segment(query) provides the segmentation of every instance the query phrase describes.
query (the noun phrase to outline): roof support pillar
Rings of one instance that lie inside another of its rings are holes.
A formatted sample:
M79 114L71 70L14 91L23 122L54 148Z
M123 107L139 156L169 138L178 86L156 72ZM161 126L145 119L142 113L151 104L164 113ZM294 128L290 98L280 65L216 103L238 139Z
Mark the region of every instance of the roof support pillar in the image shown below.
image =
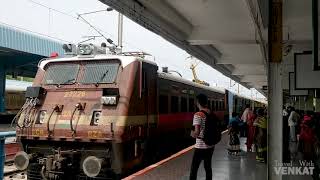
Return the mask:
M6 74L4 64L0 64L0 112L4 112L5 110L5 94Z
M283 34L282 25L282 0L271 0L269 6L269 17L268 40L269 44L268 51L269 49L268 84L268 145L268 179L273 180L282 180L282 174L276 174L275 167L275 162L281 163L283 158L283 122L282 118L283 92L281 79L282 79L281 71L282 51L282 32Z

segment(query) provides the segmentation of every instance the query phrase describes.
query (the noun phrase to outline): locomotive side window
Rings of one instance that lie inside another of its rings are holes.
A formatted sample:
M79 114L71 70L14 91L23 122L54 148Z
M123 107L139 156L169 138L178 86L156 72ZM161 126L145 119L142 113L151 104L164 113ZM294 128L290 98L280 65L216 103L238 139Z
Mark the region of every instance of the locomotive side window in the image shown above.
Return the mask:
M145 92L147 91L147 78L146 71L144 68L142 71L142 91Z
M76 80L80 65L74 64L52 64L46 69L46 73L43 82L45 84L73 84Z
M167 114L168 112L168 96L164 95L160 95L159 98L159 113L162 114Z
M81 81L81 83L87 84L96 83L96 84L103 83L114 83L116 79L116 77L118 73L119 63L89 63L85 65L84 66L84 76Z
M181 97L181 112L187 112L188 110L187 106L188 106L187 102L187 98L183 97Z
M191 98L189 100L189 112L194 112L195 111L195 107L194 100L195 99Z
M179 98L176 96L171 96L171 113L175 113L179 111Z

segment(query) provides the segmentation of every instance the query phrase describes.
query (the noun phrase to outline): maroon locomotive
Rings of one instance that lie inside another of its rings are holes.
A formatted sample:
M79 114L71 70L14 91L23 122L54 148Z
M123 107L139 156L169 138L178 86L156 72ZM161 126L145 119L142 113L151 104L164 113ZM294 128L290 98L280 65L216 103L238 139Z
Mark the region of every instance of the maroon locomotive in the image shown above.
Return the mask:
M196 110L195 103L195 96L199 93L205 93L209 98L209 106L217 115L223 124L228 117L228 105L226 90L203 86L163 72L159 73L157 65L152 61L145 60L142 54L111 54L101 53L101 48L89 45L78 45L76 53L69 49L69 55L65 57L53 57L41 61L38 66L38 71L32 86L27 89L26 96L27 100L17 117L17 136L21 143L24 151L19 152L15 158L15 166L21 170L27 169L28 179L101 179L116 178L111 175L122 175L137 167L156 160L164 155L171 153L174 146L178 144L182 147L190 144L190 132L193 114ZM244 104L251 101L235 96ZM235 109L238 105L232 105Z

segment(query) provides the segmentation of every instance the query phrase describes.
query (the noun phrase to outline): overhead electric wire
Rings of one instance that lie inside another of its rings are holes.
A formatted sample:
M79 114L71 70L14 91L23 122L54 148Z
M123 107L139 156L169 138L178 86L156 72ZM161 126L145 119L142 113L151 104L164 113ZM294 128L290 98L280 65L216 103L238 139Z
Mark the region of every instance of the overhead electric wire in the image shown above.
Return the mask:
M84 21L86 20L80 19L77 17L62 11L48 6L41 3L37 2L33 0L26 0L30 2L38 5L53 11L57 12L61 14L72 18L78 21L85 23L87 26L88 24ZM127 44L130 48L130 46L141 51L145 52L147 51L145 51L141 48L128 42L125 41L122 43ZM104 33L113 38L116 38L116 36L109 33L95 26L95 29L99 31ZM79 15L90 14L96 12L100 12L105 11L107 10L100 10L96 11L87 13L83 13Z
M84 23L98 32L99 31L104 33L113 38L116 38L116 36L109 33L96 26L89 24L88 23L81 15L90 14L98 12L108 11L106 10L108 9L104 10L99 10L91 12L85 13L80 14L78 17L68 13L62 11L51 7L38 2L33 0L26 0L28 1L35 4L48 9L48 10L56 12L74 19L76 20ZM143 52L148 52L141 48L126 41L123 42L123 43L130 47L132 47L135 49L137 49ZM178 69L180 68L179 66L175 64L167 63L169 65ZM169 58L161 58L157 57L156 59L160 60L167 59ZM80 17L81 17L81 19L77 18ZM102 37L106 38L105 36ZM66 40L65 42L67 42ZM70 43L69 41L68 43ZM170 62L169 60L168 62Z
M76 16L74 16L65 12L62 11L48 6L33 0L26 0L30 2L38 5L51 10L59 13L63 15L67 16L84 23L88 25L87 22L84 21L86 20L80 19ZM95 26L95 29L104 33L113 38L116 38L115 35L113 35ZM138 47L137 46L125 41L124 40L125 45L126 43L127 45L137 49L144 52L147 52L142 49ZM79 15L90 14L96 12L100 12L105 11L107 10L100 10L96 11L87 13L83 13Z
M92 28L101 36L109 42L108 38L107 38L94 26L90 23L84 18L79 14L78 13L78 18L80 18L87 24Z
M86 15L100 12L109 11L106 9L102 10L99 10L85 13L78 14L81 15Z
M77 19L77 17L72 15L56 9L45 5L36 1L32 0L26 0L30 2L46 8L51 10L57 12L66 16L73 17L71 18Z

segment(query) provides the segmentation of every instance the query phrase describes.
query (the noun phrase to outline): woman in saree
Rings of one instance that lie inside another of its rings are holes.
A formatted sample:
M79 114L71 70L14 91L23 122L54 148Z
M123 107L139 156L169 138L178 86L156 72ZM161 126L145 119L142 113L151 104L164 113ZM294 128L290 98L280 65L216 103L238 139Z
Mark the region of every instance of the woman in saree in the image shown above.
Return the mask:
M228 128L229 130L229 144L230 146L228 150L228 153L232 155L239 155L240 151L241 151L240 148L239 131L239 125L240 121L236 113L234 111L232 114L232 118L230 120Z
M264 109L259 109L257 112L257 117L253 125L256 127L255 139L255 143L257 147L257 151L256 160L260 162L266 162L267 160L267 121L265 117L264 116Z

